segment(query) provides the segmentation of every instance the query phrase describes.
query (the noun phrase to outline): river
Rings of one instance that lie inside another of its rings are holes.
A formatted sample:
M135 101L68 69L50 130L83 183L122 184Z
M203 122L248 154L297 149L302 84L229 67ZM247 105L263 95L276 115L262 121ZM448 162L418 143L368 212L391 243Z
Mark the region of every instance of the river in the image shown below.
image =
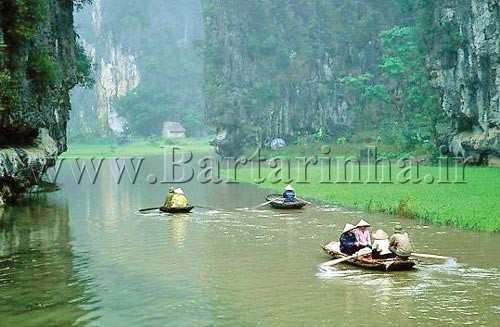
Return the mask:
M418 252L455 256L457 263L428 260L420 262L415 271L388 273L367 271L340 264L335 269L319 270L317 264L330 259L318 246L337 237L345 222L355 223L362 217L372 223L373 228L382 228L389 232L398 219L387 215L362 213L333 205L310 206L300 211L251 210L247 208L263 202L266 191L252 185L187 183L183 186L192 203L201 205L188 215L137 214L137 209L162 204L168 186L160 183L150 184L142 174L136 183L116 183L106 168L95 184L85 181L77 185L68 169L63 169L59 181L62 191L31 196L14 207L0 208L0 326L365 326L497 325L500 320L500 263L498 251L500 235L434 226L411 220L401 220ZM160 170L162 159L147 158L143 168Z

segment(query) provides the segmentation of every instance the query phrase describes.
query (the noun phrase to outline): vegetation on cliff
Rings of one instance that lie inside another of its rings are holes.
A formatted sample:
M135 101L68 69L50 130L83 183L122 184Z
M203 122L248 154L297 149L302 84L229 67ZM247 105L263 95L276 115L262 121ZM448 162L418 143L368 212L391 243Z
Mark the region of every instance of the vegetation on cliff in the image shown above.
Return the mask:
M495 37L498 41L498 3L467 0L456 3L429 1L376 1L364 2L315 0L283 1L255 1L203 0L206 36L205 49L205 88L208 124L220 135L215 141L223 155L239 155L243 146L267 146L274 137L281 137L290 143L302 136L323 133L335 139L344 138L348 140L354 135L368 131L383 135L397 131L400 136L398 142L406 152L428 143L437 145L450 143L450 135L463 132L476 133L476 147L472 139L457 148L452 142L449 150L465 156L479 154L475 158L481 160L498 151L498 123L500 119L495 113L495 100L498 96L495 78ZM475 48L473 39L482 41L484 46Z
M93 93L87 92L82 94L75 92L72 99L75 109L82 118L76 117L70 126L71 134L81 142L89 140L93 136L114 138L117 134L128 134L139 137L148 137L161 134L164 121L180 121L186 129L189 136L198 136L206 134L203 120L202 79L202 56L196 45L202 34L201 11L199 1L195 0L178 1L150 0L140 2L131 0L107 0L96 2L93 7L88 7L77 16L81 37L93 54L96 65L96 77L98 84ZM126 119L126 129L115 127L116 116Z
M70 109L69 90L79 83L91 85L90 65L86 57L79 49L76 42L76 35L73 29L73 14L74 4L81 7L88 0L72 1L46 0L3 0L0 5L0 199L13 200L28 187L39 182L44 171L37 167L48 167L55 157L66 150L66 124Z

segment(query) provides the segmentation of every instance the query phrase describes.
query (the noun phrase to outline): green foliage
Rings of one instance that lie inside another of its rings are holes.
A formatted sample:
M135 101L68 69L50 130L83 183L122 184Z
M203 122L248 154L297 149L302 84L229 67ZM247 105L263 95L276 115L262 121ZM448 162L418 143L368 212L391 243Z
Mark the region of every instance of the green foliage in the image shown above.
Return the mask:
M159 86L141 85L136 89L116 101L118 112L128 120L128 127L134 134L148 137L152 134L160 135L162 129L163 123L168 120L167 118L176 114L174 111L174 100L171 94Z
M0 116L3 110L4 111L14 107L20 104L20 99L18 89L18 84L16 79L8 71L4 71L0 73Z
M92 0L73 0L73 4L76 11L78 11L82 10L85 5L90 5L92 4Z
M343 147L344 146L348 143L348 141L346 137L341 137L337 139L336 142L339 145Z
M14 43L20 44L31 39L35 36L40 25L42 23L48 18L48 8L47 1L43 0L6 0L2 5L2 9L9 14L1 18L5 19L5 24L11 27L7 30L11 37Z
M356 76L346 76L339 79L345 95L353 107L358 110L360 119L364 120L369 119L365 115L375 112L380 118L374 127L383 130L383 142L393 142L408 151L429 138L435 142L437 137L437 125L443 116L440 104L440 95L430 86L425 69L424 56L419 50L419 41L416 28L412 26L397 26L380 33L380 39L382 46L382 57L377 77L369 71Z
M320 129L319 127L314 135L314 138L318 141L325 141L329 139L331 137L326 133L325 133L324 129L320 127Z
M76 42L75 45L76 64L77 82L79 86L90 89L94 87L95 81L93 77L93 68L92 63L90 59L87 55L84 48L80 43Z
M37 93L40 93L47 88L53 87L57 85L61 82L61 73L56 62L49 54L47 50L44 46L40 45L31 49L28 60L27 73L28 77L33 83Z

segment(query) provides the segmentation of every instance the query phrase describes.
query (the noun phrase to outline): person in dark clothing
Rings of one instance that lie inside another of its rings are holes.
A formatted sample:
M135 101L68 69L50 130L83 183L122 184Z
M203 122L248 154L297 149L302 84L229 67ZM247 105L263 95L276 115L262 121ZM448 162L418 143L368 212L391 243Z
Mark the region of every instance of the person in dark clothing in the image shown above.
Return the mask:
M296 200L295 194L294 190L291 185L289 185L285 188L285 192L283 194L284 202L295 202Z
M343 232L340 237L340 251L343 253L351 255L358 251L359 249L363 247L357 240L355 235L352 231L356 228L354 225L347 223L344 228Z

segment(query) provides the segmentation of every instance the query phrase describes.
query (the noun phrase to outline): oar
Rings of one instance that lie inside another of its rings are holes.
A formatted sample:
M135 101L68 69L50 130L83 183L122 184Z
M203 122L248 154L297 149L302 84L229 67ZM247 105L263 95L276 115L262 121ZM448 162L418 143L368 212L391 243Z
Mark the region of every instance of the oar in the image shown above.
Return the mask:
M321 207L315 204L305 200L301 198L300 200L309 205L311 205L317 208L321 208Z
M410 254L415 257L424 258L436 259L443 260L455 260L455 258L443 256L437 255L425 254L415 253Z
M363 248L356 253L350 256L332 260L320 264L320 266L332 266L345 261L364 255L370 254L372 251L371 249L367 248Z
M253 210L263 206L271 203L275 201L273 200L266 202L251 208L251 210Z
M151 207L153 208L148 208L140 209L139 212L143 212L153 210L160 209L160 207Z

